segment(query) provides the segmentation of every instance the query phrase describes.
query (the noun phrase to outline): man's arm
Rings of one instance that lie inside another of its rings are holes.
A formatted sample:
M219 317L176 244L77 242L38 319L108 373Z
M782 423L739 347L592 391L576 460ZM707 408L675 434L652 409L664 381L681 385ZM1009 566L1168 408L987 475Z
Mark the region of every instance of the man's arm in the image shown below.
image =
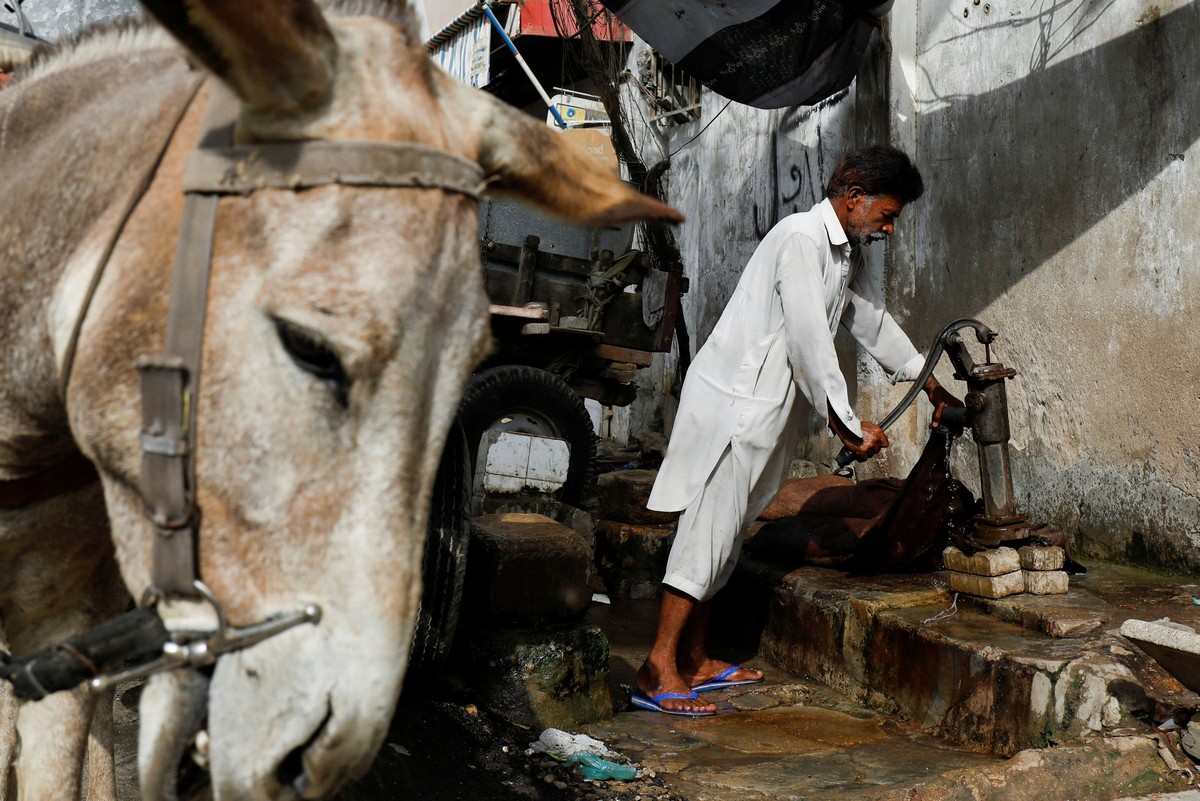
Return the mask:
M849 405L848 395L831 334L820 267L818 245L809 237L799 232L788 237L776 258L775 288L779 295L782 305L786 351L795 382L814 409L828 408L840 427L856 440L860 438L860 422Z
M925 361L905 333L885 309L882 288L861 268L847 292L848 304L841 323L876 361L883 367L892 383L915 380Z
M931 374L923 386L923 388L934 407L931 426L936 427L940 425L943 411L949 406L962 407L963 402L944 388L940 384Z
M884 307L881 288L861 271L848 292L849 302L842 323L887 372L892 383L915 380L924 365L924 357L918 353L907 336ZM932 374L922 387L934 407L932 425L940 426L941 414L947 406L962 406L963 402L943 388ZM851 445L847 442L847 447L856 452Z

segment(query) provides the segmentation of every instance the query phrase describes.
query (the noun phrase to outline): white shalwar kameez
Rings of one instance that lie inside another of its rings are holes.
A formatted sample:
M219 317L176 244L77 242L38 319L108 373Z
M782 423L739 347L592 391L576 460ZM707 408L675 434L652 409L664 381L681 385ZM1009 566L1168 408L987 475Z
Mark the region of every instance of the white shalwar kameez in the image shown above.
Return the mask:
M846 384L837 360L833 338L839 321L881 365L892 382L915 380L924 364L923 358L884 307L883 291L862 269L862 251L852 248L830 202L826 199L807 212L790 215L775 225L756 249L718 323L688 371L667 453L647 505L658 511L682 511L663 582L701 601L710 599L728 580L741 548L743 528L767 506L777 492L797 446L803 415L832 408L849 429L861 436L861 425L849 404ZM807 402L798 402L797 388Z

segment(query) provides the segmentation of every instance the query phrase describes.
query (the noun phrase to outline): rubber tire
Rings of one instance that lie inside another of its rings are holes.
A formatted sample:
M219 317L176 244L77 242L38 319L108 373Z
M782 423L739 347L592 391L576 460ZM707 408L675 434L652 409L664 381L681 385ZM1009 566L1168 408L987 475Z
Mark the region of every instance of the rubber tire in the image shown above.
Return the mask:
M455 420L447 437L431 498L422 573L422 593L410 655L410 669L423 673L435 671L444 664L452 644L459 617L469 543L472 474L466 438L459 420Z
M556 494L557 499L569 504L576 504L592 490L595 482L597 443L592 420L580 396L559 376L539 368L525 365L502 365L481 372L471 377L460 404L459 415L465 431L473 465L483 433L497 427L503 418L519 418L504 426L505 430L559 437L570 445L570 459L566 481ZM528 425L518 419L524 414Z

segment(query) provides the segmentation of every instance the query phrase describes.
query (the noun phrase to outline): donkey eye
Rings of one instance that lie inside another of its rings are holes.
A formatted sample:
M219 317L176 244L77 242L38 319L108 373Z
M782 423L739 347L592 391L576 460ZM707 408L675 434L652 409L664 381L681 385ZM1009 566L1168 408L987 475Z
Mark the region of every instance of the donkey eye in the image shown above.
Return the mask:
M282 346L294 363L301 369L326 383L336 392L338 403L345 407L347 400L348 380L341 362L336 354L323 338L309 330L281 320L276 320L276 327Z

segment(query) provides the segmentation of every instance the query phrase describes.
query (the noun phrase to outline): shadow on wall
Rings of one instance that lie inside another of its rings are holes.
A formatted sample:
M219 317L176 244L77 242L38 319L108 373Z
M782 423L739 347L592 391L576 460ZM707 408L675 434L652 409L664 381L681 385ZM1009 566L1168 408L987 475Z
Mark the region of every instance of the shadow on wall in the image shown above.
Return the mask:
M1023 508L1036 519L1052 521L1081 538L1084 553L1176 570L1200 568L1195 548L1197 468L1188 442L1166 422L1190 413L1186 396L1149 401L1139 391L1159 378L1157 361L1177 346L1195 339L1195 313L1175 313L1191 303L1162 276L1192 267L1178 261L1200 228L1188 221L1177 243L1167 241L1164 220L1187 221L1177 208L1198 195L1183 179L1200 174L1183 160L1200 138L1199 2L1192 2L1159 17L1148 3L1136 27L1083 53L1044 67L1053 52L1047 33L1032 52L1029 74L989 92L938 98L944 105L918 116L921 166L930 192L913 210L920 238L910 245L919 254L914 297L934 299L947 316L988 316L1004 337L999 357L1022 372L1016 409L1029 412L1028 448L1014 460L1014 478ZM1093 14L1057 36L1096 35L1096 21L1115 7L1102 1L1057 3L1033 24L1069 9ZM1021 333L985 309L1045 264L1048 268L1029 288L1059 297L1013 292L1028 309L1007 300L997 306L1030 327ZM926 343L944 321L931 314L910 314L905 325L915 342ZM1102 336L1078 344L1048 341L1061 327L1089 321ZM988 53L1002 53L1004 24L970 35L990 39L971 69L986 70ZM1155 320L1135 294L1150 284L1166 301ZM942 44L928 43L920 59L937 65ZM1187 363L1172 366L1174 386L1186 386ZM1062 455L1076 448L1106 455L1073 460ZM1070 261L1055 256L1079 239ZM1150 335L1160 344L1142 347L1141 339ZM1035 399L1022 408L1019 396Z
M918 293L939 297L943 306L965 316L978 312L1068 244L1082 235L1175 163L1200 136L1200 62L1195 57L1200 36L1200 3L1195 2L1168 14L1146 20L1134 30L1053 66L1037 68L1045 59L1033 54L1034 73L995 90L972 96L945 98L946 107L919 116L922 166L930 193L913 211L919 216L918 229L932 234L923 241ZM916 318L910 332L916 342L928 341L942 321ZM937 59L937 46L932 46L922 58Z

